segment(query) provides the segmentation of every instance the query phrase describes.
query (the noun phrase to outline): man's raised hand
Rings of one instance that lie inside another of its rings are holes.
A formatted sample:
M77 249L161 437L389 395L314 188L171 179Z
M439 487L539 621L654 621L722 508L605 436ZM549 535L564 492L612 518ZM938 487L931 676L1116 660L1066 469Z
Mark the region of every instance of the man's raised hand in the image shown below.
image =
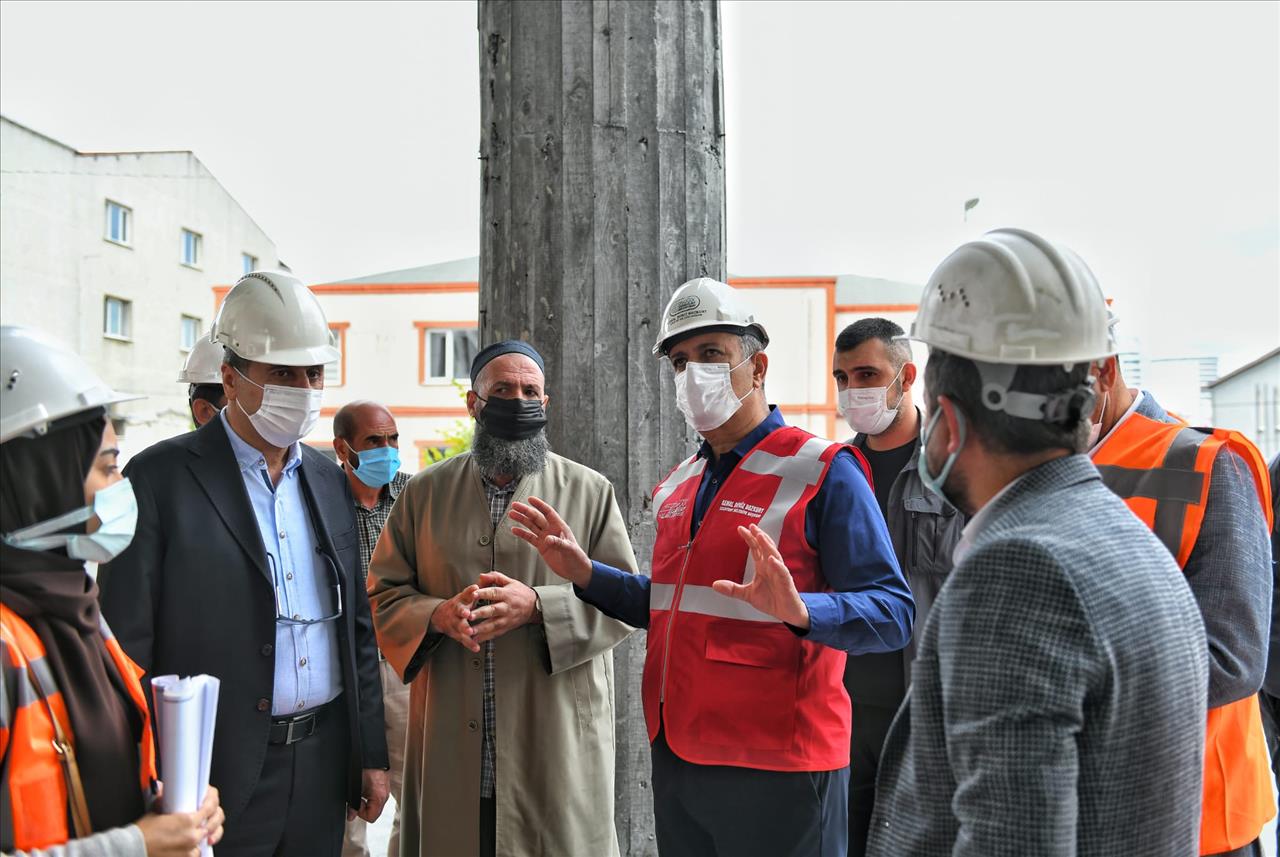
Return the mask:
M749 528L738 526L738 532L751 549L756 574L748 584L740 584L727 580L715 580L711 586L717 592L746 602L756 609L801 629L808 629L810 625L808 609L800 595L776 545L767 533L753 523Z
M517 502L512 505L509 516L521 526L512 527L513 534L535 547L544 561L554 573L582 588L586 587L592 575L591 561L577 542L569 527L549 504L537 497L530 497L528 504Z

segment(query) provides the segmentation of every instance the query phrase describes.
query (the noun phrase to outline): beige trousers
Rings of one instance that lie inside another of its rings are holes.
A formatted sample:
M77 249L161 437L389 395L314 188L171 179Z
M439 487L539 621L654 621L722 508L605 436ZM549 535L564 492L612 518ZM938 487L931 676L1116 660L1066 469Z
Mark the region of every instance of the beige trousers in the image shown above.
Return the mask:
M388 662L381 659L379 666L383 692L387 742L390 766L390 794L395 803L391 833L386 857L399 857L401 797L410 692L410 688L402 683ZM367 845L367 823L358 817L346 823L346 833L341 857L371 857Z

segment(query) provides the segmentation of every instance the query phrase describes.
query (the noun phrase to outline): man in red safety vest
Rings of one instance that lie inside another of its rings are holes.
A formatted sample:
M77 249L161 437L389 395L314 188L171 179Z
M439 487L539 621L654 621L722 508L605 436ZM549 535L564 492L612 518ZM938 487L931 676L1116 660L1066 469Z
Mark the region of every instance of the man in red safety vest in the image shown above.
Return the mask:
M768 335L734 288L705 277L681 285L665 308L654 353L668 358L675 372L676 404L703 441L697 453L676 466L652 493L656 528L651 577L625 573L589 559L551 506L537 499L512 505L517 534L535 546L553 571L575 583L577 595L612 617L649 630L642 693L652 752L657 845L662 855L845 855L851 703L842 683L846 654L900 650L910 639L914 607L870 484L867 463L855 449L786 424L780 411L764 398Z

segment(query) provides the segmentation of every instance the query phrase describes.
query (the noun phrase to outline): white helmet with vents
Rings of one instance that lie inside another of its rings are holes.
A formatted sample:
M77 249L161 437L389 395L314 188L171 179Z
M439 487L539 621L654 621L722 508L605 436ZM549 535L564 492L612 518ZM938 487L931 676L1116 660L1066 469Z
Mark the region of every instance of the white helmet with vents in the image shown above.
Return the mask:
M989 408L1025 418L1059 422L1069 403L1073 412L1083 403L1060 401L1061 397L1024 393L1008 389L1018 366L1059 365L1065 368L1100 360L1115 353L1104 295L1092 272L1075 253L1028 231L1006 228L993 231L956 249L940 264L929 279L910 336L934 348L975 361L983 380L983 403Z
M323 311L315 295L290 273L274 271L255 271L243 276L227 295L215 319L211 333L212 339L245 360L279 365L311 366L329 363L340 358L340 351L335 346Z

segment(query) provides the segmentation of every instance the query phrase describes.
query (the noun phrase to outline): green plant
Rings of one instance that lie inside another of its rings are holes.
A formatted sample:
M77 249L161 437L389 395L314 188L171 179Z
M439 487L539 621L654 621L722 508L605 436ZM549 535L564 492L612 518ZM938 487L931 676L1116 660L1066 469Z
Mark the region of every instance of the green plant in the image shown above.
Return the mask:
M473 433L473 425L470 421L457 420L453 428L444 431L445 446L441 447L430 447L424 450L428 463L436 463L450 457L470 450Z
M424 450L426 463L433 464L459 454L469 451L472 444L474 424L470 419L462 419L455 421L452 428L444 430L443 437L445 443L443 448L437 447L428 448ZM467 387L455 379L452 383L465 403Z

